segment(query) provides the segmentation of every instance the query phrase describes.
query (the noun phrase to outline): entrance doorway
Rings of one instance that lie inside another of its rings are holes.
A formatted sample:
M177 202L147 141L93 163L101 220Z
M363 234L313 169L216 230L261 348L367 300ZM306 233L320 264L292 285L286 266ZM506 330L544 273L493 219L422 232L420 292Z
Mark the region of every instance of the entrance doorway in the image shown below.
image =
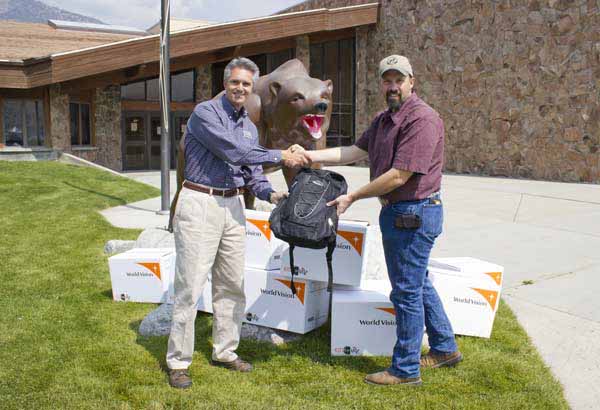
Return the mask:
M129 111L122 114L123 158L123 166L124 170L159 170L161 165L160 161L161 153L161 123L160 112ZM170 120L171 128L171 168L175 170L179 142L185 130L185 126L191 113L187 112L173 112Z

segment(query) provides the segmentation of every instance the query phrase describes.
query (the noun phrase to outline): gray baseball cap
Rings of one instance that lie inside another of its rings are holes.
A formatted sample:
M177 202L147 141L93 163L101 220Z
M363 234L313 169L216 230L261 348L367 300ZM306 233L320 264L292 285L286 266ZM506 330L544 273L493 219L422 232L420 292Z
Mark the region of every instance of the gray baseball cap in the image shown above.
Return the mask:
M387 70L395 70L401 73L406 76L410 75L412 78L413 73L411 65L409 61L405 56L397 55L391 55L381 60L379 64L379 74L381 78Z

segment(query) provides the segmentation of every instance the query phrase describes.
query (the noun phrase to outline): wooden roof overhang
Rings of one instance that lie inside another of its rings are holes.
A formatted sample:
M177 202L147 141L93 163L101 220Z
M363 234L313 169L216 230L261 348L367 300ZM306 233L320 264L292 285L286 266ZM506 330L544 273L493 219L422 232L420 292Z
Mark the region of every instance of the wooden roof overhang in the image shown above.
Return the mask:
M170 55L173 62L171 68L174 72L186 59L196 63L207 63L223 59L226 54L238 54L231 50L246 50L248 54L261 43L277 42L297 36L322 32L332 32L377 23L378 3L371 3L362 5L330 9L321 9L277 15L196 28L172 33L170 39ZM25 89L86 78L93 78L106 73L116 73L121 76L130 77L138 76L141 67L151 67L151 71L156 70L159 59L159 35L152 35L79 50L53 54L47 57L20 61L0 61L0 88L16 88ZM127 68L134 68L132 76L127 74ZM127 80L116 78L117 82Z

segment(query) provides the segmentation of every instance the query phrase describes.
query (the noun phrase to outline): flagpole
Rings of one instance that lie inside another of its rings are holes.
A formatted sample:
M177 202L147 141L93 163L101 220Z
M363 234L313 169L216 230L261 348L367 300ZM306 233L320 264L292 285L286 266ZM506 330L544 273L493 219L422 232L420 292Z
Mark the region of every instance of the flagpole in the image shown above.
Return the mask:
M161 205L160 214L168 214L170 205L170 130L169 122L170 118L170 77L169 50L170 28L170 0L161 0L161 23L160 46L160 75L159 79L160 85L161 130Z

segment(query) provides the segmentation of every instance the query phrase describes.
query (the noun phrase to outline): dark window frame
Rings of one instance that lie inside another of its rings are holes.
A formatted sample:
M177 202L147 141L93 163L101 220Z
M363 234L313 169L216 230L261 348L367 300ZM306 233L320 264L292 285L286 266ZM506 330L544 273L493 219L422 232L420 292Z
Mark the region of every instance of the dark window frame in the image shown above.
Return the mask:
M71 145L74 147L90 147L95 145L93 140L92 123L92 110L91 103L83 101L75 100L69 100L69 113L71 116L71 105L77 105L78 116L77 121L78 126L77 135L77 144L73 144L72 137L72 129L70 128ZM88 120L89 142L88 144L83 143L83 116L81 106L86 105L88 109ZM71 117L68 125L71 127Z
M122 84L121 85L121 100L130 101L136 101L159 102L160 100L160 83L159 86L159 96L158 100L152 100L148 99L148 82L159 79L159 77L153 77L140 80L138 80ZM140 99L134 99L128 98L126 99L122 97L122 87L128 86L137 83L143 83L144 97ZM185 73L192 72L192 99L190 102L196 102L196 86L197 76L196 69L188 69L175 72L172 72L169 78L170 82L170 102L181 102L179 101L174 101L172 94L172 77Z
M11 146L13 145L8 145L6 140L7 134L5 127L7 127L6 121L4 117L7 104L7 102L14 102L18 103L20 112L20 121L22 133L21 138L21 147L25 148L36 147L46 147L46 133L45 110L46 108L43 100L39 98L6 98L2 100L2 111L0 115L2 115L2 144L5 146ZM33 102L35 107L35 117L33 121L33 126L36 132L36 138L39 144L31 145L29 143L29 139L26 106L27 102ZM40 128L42 136L40 137Z
M342 117L351 116L351 135L344 135L340 133L331 134L333 124L330 124L330 129L327 136L327 146L352 145L356 140L356 92L355 88L356 78L356 42L355 38L344 38L340 39L314 43L310 45L310 56L311 66L309 71L311 75L326 81L327 71L325 52L326 46L335 44L337 49L337 55L336 60L337 64L336 71L337 78L330 78L334 83L334 97L332 115L332 119L337 117L337 123L333 129L336 130L341 129ZM342 72L341 67L341 63L342 43L351 40L351 44L349 48L351 55L351 74L347 84L350 88L351 94L351 104L341 102L341 93L336 91L336 85ZM349 112L342 110L342 105L347 107L351 105ZM320 59L318 67L315 74L315 67L313 64L317 65L316 59ZM319 56L314 55L316 50L318 50Z
M275 69L284 62L295 58L295 48L286 48L274 52L258 54L246 57L256 63L260 71L260 76L271 73ZM224 69L230 60L217 62L212 64L212 82L211 89L213 97L223 91ZM276 66L276 58L281 57L285 53L289 53L288 58Z

